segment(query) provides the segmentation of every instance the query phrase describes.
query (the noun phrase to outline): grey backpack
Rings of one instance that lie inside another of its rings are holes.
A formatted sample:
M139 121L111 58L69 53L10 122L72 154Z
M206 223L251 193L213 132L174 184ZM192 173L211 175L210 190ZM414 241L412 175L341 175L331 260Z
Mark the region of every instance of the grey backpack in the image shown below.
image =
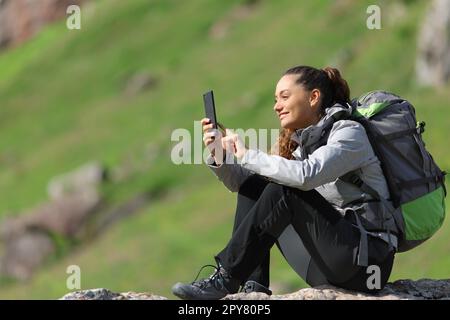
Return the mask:
M446 193L444 181L445 173L438 167L430 153L426 149L422 137L425 126L425 122L417 122L414 107L407 101L396 95L383 91L372 91L351 102L353 110L351 119L359 122L364 126L372 146L379 160L388 185L392 203L395 208L400 208L403 222L394 216L396 224L401 233L399 237L398 248L399 252L410 250L428 239L442 226L445 216L445 200ZM378 193L356 176L352 176L350 181L377 199L382 200Z

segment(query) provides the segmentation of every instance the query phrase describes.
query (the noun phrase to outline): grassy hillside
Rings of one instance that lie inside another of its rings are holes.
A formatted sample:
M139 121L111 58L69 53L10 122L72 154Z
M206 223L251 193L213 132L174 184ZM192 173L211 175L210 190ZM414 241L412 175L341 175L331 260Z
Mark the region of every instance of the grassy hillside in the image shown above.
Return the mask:
M418 117L427 122L426 142L441 167L449 172L450 162L446 129L450 127L448 112L450 93L449 87L439 90L418 88L414 81L414 67L417 29L426 6L426 1L405 1L407 11L395 19L388 19L392 1L377 1L382 8L383 28L379 31L366 29L366 8L372 1L345 1L338 5L333 1L261 1L245 19L234 19L232 12L245 1L98 0L82 8L83 22L81 31L68 31L63 21L50 26L25 45L0 54L0 216L13 215L46 200L46 183L50 178L94 159L100 160L110 168L121 167L131 161L143 165L126 180L103 190L109 201L119 203L139 192L165 188L169 193L137 214L113 227L100 237L77 248L75 252L49 264L28 283L5 283L0 286L0 298L56 298L67 292L65 267L75 263L82 268L81 288L104 287L119 291L144 290L172 297L169 291L173 282L191 280L201 265L212 262L212 256L223 247L231 231L235 199L213 176L204 165L174 165L170 160L171 143L170 134L176 128L185 128L193 132L193 121L203 118L201 93L210 88L215 90L219 118L230 128L277 128L279 124L272 111L273 91L281 73L290 66L301 64L323 66L338 62L355 96L370 90L381 88L393 91L406 97L416 106ZM432 240L412 252L399 255L391 279L430 277L448 279L450 224L447 220L444 226ZM286 291L305 286L274 249L272 262L274 283L283 284ZM145 71L159 79L155 88L135 96L123 94L127 81L133 74ZM217 21L231 24L225 37L217 39L209 37L209 30Z

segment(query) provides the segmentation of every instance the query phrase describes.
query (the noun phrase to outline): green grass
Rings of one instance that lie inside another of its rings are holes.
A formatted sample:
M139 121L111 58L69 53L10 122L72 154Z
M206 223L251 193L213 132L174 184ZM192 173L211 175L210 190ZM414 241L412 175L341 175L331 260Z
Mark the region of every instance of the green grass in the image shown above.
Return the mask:
M447 114L450 98L448 87L440 90L418 88L414 80L416 36L426 2L408 1L406 15L392 24L383 24L383 30L368 30L365 26L367 1L350 1L339 6L332 1L261 1L247 19L234 21L224 39L209 38L209 29L214 23L230 16L230 11L244 1L196 1L100 0L82 7L82 31L67 31L64 20L51 25L25 45L0 53L0 188L1 192L0 217L15 215L46 200L46 185L51 178L92 160L99 160L112 169L134 163L140 166L121 184L105 186L103 192L110 203L120 203L141 192L165 188L167 195L109 230L98 238L77 248L75 252L48 264L28 283L5 283L0 286L0 298L55 298L65 293L66 267L71 264L80 265L82 272L82 288L105 287L115 290L143 290L169 296L172 282L192 279L200 265L212 262L212 257L226 242L229 237L236 197L227 191L203 165L175 165L170 162L171 133L174 128L185 128L193 133L193 121L203 118L201 93L210 88L215 90L218 118L230 128L278 128L272 109L274 87L282 72L290 66L301 64L324 66L335 61L342 63L341 69L355 96L370 90L381 88L393 91L406 97L416 106L418 118L427 122L425 137L428 147L444 170L450 170L450 152L446 146L450 118ZM444 227L428 242L414 251L399 255L391 279L428 277L445 278L450 267L449 251L450 227L447 220ZM273 281L290 289L305 286L275 250L272 261ZM150 72L158 80L155 88L132 97L123 94L126 82L135 72ZM379 1L383 13L389 11L390 1ZM344 52L351 52L350 60L339 61ZM149 147L156 152L154 160L148 157ZM207 205L211 204L221 204L212 211Z

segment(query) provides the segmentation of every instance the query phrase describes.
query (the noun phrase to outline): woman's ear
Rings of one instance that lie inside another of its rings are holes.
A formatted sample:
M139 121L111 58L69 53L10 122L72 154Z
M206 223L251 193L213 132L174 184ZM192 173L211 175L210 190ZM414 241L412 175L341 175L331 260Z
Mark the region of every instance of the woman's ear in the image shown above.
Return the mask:
M319 105L320 101L321 94L319 89L313 89L310 94L310 96L309 100L311 107L315 108Z

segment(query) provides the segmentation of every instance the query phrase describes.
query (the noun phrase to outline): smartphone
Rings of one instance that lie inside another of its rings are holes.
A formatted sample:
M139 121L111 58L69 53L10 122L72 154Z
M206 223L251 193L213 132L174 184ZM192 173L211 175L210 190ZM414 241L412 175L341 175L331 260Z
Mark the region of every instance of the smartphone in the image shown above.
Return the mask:
M205 111L206 118L209 118L212 124L213 124L213 128L216 129L218 128L216 115L214 98L213 91L211 90L203 94L203 98Z

